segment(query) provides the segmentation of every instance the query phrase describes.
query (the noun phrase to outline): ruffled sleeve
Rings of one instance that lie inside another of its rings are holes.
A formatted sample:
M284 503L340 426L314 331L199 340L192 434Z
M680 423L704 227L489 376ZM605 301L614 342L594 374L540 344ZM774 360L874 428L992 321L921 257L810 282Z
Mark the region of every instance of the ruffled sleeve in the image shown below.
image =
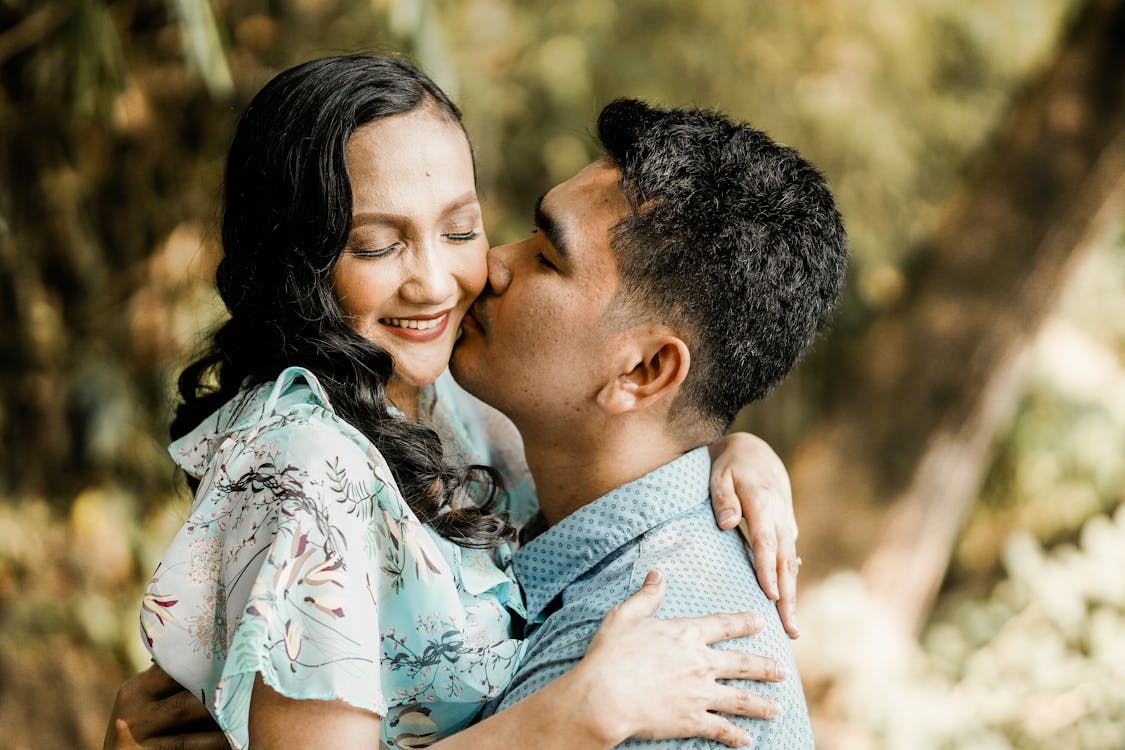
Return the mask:
M380 548L389 540L383 509L396 505L391 489L359 447L344 440L332 429L306 423L299 428L258 435L255 448L225 464L226 479L212 485L212 494L266 487L271 508L253 514L253 507L231 508L236 516L226 530L224 548L232 553L225 578L250 591L244 601L232 596L226 607L234 631L215 693L215 711L223 728L242 740L248 718L250 696L256 672L277 692L294 699L339 700L382 716L388 711L380 680L380 621L378 601ZM272 537L263 550L244 543L247 538Z

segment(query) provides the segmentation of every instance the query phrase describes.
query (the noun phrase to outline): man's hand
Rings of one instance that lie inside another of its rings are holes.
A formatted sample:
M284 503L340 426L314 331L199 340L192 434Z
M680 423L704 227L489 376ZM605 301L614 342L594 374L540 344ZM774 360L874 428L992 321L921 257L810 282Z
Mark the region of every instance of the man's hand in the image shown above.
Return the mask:
M116 695L102 750L220 750L228 747L225 737L200 700L186 690L157 666L153 665L145 671L131 677L122 684Z
M728 435L710 446L712 462L710 486L714 511L720 528L729 529L738 526L740 517L745 521L742 531L753 551L758 580L766 596L776 602L782 624L790 638L798 638L799 632L796 615L796 583L800 560L796 553L797 530L789 477L782 461L766 442L749 433L737 432Z

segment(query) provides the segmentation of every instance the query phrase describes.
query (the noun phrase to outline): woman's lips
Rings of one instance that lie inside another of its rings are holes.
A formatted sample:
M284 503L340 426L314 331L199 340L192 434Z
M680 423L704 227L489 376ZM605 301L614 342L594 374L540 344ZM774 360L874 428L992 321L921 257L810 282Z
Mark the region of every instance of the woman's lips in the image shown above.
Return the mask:
M413 342L427 342L440 338L448 328L451 310L447 310L433 315L404 317L383 318L378 321L385 329L397 336Z

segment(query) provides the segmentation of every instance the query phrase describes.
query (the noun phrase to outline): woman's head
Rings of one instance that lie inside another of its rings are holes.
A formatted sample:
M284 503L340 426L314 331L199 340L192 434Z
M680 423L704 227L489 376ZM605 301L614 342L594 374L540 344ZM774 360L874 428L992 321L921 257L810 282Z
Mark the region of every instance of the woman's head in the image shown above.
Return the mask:
M183 400L170 427L174 438L185 434L243 387L272 380L285 367L299 365L315 371L338 414L370 439L386 458L405 498L420 518L456 541L489 547L505 538L511 527L485 507L459 507L452 501L459 486L474 479L473 473L445 465L439 437L428 427L394 417L388 410L388 390L431 383L445 368L464 311L484 284L486 244L476 200L472 156L457 108L429 78L407 62L391 58L348 56L310 61L279 74L255 96L239 123L228 155L222 233L224 255L217 272L217 286L231 316L217 331L210 351L183 371L178 386Z
M484 286L488 247L474 185L473 166L464 132L430 106L375 121L358 128L346 148L352 192L352 226L347 242L332 271L334 294L352 329L390 353L395 361L390 398L399 405L410 402L413 389L436 379L447 365L463 315Z
M223 227L224 258L218 271L218 288L234 319L253 331L253 363L312 365L326 337L348 339L353 330L395 358L395 371L414 386L430 382L444 369L464 309L483 284L486 246L476 199L472 158L457 108L431 80L407 62L389 58L350 56L311 61L279 74L256 95L239 124L228 156ZM423 343L392 321L449 312L440 322L443 335Z

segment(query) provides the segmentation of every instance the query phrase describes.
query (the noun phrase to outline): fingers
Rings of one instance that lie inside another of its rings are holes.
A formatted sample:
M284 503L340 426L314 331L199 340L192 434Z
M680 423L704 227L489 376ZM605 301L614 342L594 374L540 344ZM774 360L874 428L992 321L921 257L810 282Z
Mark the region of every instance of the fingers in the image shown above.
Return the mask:
M793 549L791 556L779 556L779 564L781 568L780 585L780 597L777 602L779 615L784 628L791 639L799 637L799 629L796 612L796 585L799 568L799 559Z
M714 671L716 679L737 679L760 682L779 682L785 679L787 673L784 665L770 658L755 654L732 650L713 650L714 658Z
M229 744L221 731L200 732L165 738L154 739L145 744L145 750L228 750Z
M738 498L734 491L733 480L727 472L713 472L710 482L711 500L716 521L720 529L727 530L734 528L742 517L741 506Z
M179 692L163 700L154 708L160 712L162 721L168 725L180 728L186 728L198 723L208 724L215 726L212 718L208 710L196 696L181 688Z
M217 729L163 737L148 738L142 743L137 741L125 720L118 718L113 723L102 750L227 750L229 745L223 733Z
M781 707L773 700L757 695L743 688L725 685L716 685L715 696L711 699L712 710L730 714L760 719L771 719L777 716Z
M776 529L771 527L756 530L750 539L753 551L755 566L759 582L763 591L771 601L777 601L780 596L778 581L778 539Z
M721 716L711 713L704 713L696 730L696 736L717 741L727 746L736 747L748 745L752 739L749 733Z
M130 698L159 699L173 694L183 690L182 686L157 665L153 664L147 669L130 677L121 686L119 693L129 694Z
M154 666L126 681L119 691L115 704L111 730L107 735L106 748L122 749L141 747L158 750L215 746L216 739L225 747L225 740L207 709L200 700ZM169 693L168 681L175 685L175 691ZM113 745L109 741L110 737L114 738Z
M685 618L672 621L683 627L696 629L704 642L709 644L733 638L750 636L760 631L765 625L764 619L756 613L750 612L741 613L720 613L697 618Z
M133 737L127 722L121 718L111 718L111 722L107 730L103 745L103 750L135 750L140 747Z
M664 599L666 584L662 572L658 570L649 570L640 589L623 602L614 608L618 616L637 617L648 617L654 614Z

